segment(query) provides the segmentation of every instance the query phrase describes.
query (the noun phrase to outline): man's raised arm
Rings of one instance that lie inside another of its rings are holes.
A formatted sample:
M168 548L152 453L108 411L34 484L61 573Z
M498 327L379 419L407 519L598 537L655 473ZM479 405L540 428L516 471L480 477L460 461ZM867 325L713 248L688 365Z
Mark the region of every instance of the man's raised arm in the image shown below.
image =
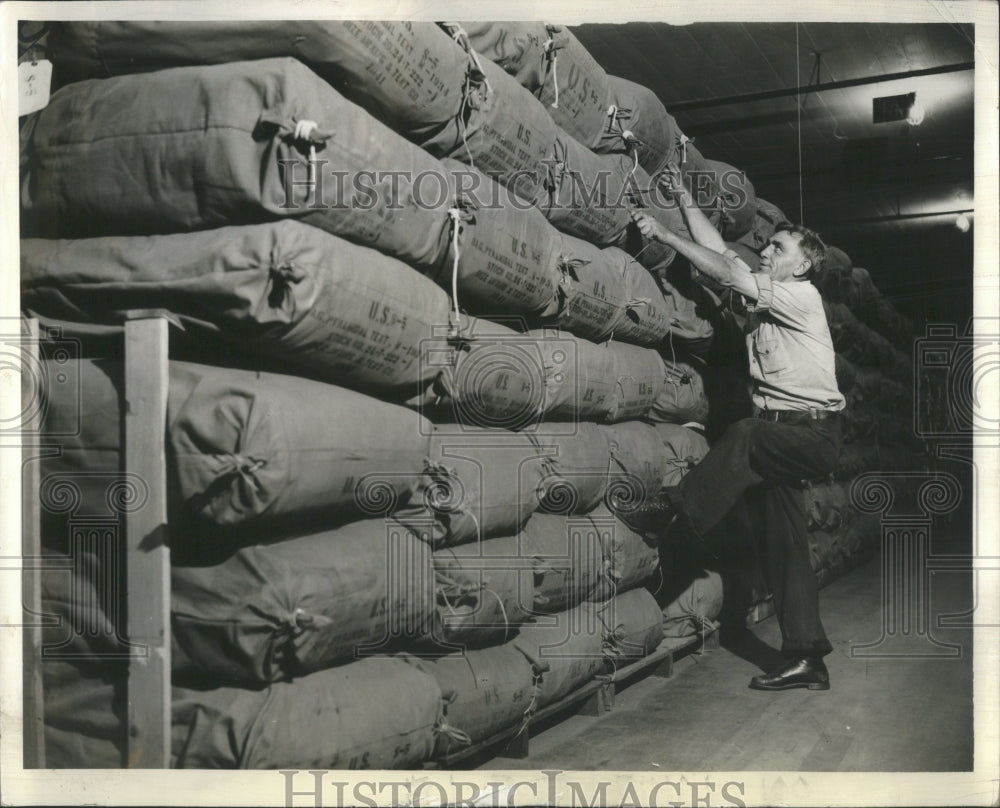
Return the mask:
M727 249L725 242L720 234L703 212L695 203L691 195L684 186L679 168L672 161L658 177L659 185L677 200L686 224L693 240L696 244L719 253L724 253Z
M726 287L731 288L750 300L756 301L759 293L757 283L746 264L725 254L726 247L725 243L701 212L697 211L715 234L722 249L713 249L682 237L665 227L659 222L643 211L633 210L632 217L644 237L654 239L666 244L687 258L696 269Z

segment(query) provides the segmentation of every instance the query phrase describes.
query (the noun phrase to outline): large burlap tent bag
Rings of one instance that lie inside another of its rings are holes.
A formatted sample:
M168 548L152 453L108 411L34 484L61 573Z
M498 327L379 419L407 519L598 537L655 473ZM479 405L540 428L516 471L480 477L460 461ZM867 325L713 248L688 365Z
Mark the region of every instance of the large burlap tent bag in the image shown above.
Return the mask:
M154 234L260 222L279 217L297 217L337 235L377 249L423 270L438 267L447 246L449 218L446 208L417 204L412 179L441 169L438 161L350 102L303 64L293 59L283 58L203 67L180 67L153 73L74 83L54 93L24 145L28 168L22 180L22 228L24 236L58 236Z
M606 565L605 554L601 539L601 525L588 515L564 517L560 515L536 514L525 526L521 535L517 537L518 555L533 558L536 573L535 586L535 613L551 614L562 611L590 598L601 583Z
M614 498L641 504L654 498L659 492L668 469L676 458L671 457L653 426L639 422L628 422L604 427L607 441L610 447L613 469L608 484L614 486Z
M165 436L171 512L176 518L194 514L221 525L270 520L299 521L318 516L343 519L390 513L407 502L419 485L429 446L430 424L411 410L337 387L297 377L170 361ZM56 539L68 539L63 522L76 516L106 514L117 495L145 497L144 482L125 476L122 442L124 389L121 361L83 359L73 364L74 377L58 382L66 362L46 361L45 426L59 451L43 461L41 491L49 528L45 534ZM198 545L182 532L174 538L175 547Z
M433 523L433 542L435 546L445 546L516 533L539 507L544 490L543 481L552 474L553 456L532 432L515 432L499 429L463 429L454 424L433 427L414 506L399 518L415 525L423 520Z
M546 414L549 419L575 422L581 420L598 421L618 418L619 403L616 397L616 371L620 357L634 347L612 342L599 345L562 333L562 342L553 338L541 343L551 382ZM543 330L527 333L541 338L547 333Z
M543 161L551 157L560 131L540 103L512 77L491 61L476 57L475 64L479 73L469 84L462 117L463 123L457 137L446 129L447 136L424 140L420 145L438 157L451 157L475 167L529 202L540 196L545 175Z
M529 660L535 674L535 692L532 708L538 709L557 701L591 680L606 669L605 639L610 630L600 616L604 604L584 603L570 610L540 617L538 623L524 625L511 644Z
M622 269L615 257L617 251L613 248L601 249L586 241L563 233L560 237L561 244L558 264L561 275L559 293L561 303L558 315L558 326L573 334L595 342L600 342L611 337L624 316L629 298Z
M589 422L578 422L571 435L542 437L542 442L553 454L548 476L543 482L543 493L540 510L549 513L572 515L588 514L603 501L612 469L608 432L604 427Z
M624 316L619 320L612 336L619 341L648 346L654 346L660 343L670 332L677 315L673 294L666 294L650 271L627 253L617 248L611 247L605 249L621 273L625 283L626 299Z
M636 661L654 652L662 642L664 636L662 612L653 595L645 589L640 588L621 593L606 604L608 608L601 614L611 630L605 640L605 646L611 660L618 666Z
M842 483L832 480L812 482L803 487L804 501L807 518L807 525L810 530L823 530L835 533L851 516L852 512L848 503L848 492Z
M688 587L672 602L662 610L664 636L675 638L693 636L704 630L721 612L723 597L723 584L720 575L713 571L705 571L704 575L694 578Z
M620 155L597 155L566 132L559 132L554 144L543 165L545 173L540 192L535 199L548 220L560 230L603 247L618 243L623 237L629 221L627 208L625 203L632 160Z
M599 141L594 145L594 150L603 153L616 152L637 153L640 167L654 176L671 160L677 161L677 127L676 122L653 91L644 86L620 77L608 75L607 80L609 89L606 117Z
M394 520L374 519L351 523L339 529L243 549L217 565L173 567L171 612L173 668L177 680L258 686L327 667L382 648L426 635L434 612L434 578L429 544Z
M113 586L113 569L101 568L116 548L85 540L75 545L70 556L49 556L49 568L41 572L41 604L43 613L52 617L42 629L42 639L48 655L40 661L44 699L44 736L47 767L57 769L121 768L125 761L126 731L122 717L127 710L128 651L115 624L114 616L121 614L120 587Z
M517 537L501 537L438 550L432 555L435 573L437 622L435 626L437 645L452 643L465 647L480 647L510 640L516 633L517 627L535 613L535 581L539 576L536 559L529 555L520 556L521 544Z
M611 509L602 505L590 514L599 534L605 563L600 584L591 594L590 599L596 601L604 601L615 597L618 593L633 589L650 581L656 575L659 565L659 552L655 537L642 535L632 529L612 512L621 506L623 515L627 516L628 508L634 503L617 497L613 485L609 487L608 501Z
M553 316L558 309L558 299L560 235L537 208L516 200L513 192L471 167L450 158L441 161L449 196L455 203L452 238L446 259L435 279L445 288L451 290L456 287L462 309L481 316L525 315L532 320ZM458 226L457 240L453 231Z
M439 586L439 613L443 622L454 627L448 639L469 639L481 646L487 638L506 638L514 635L511 629L531 614L550 614L561 611L590 598L604 579L608 563L601 532L607 525L597 523L588 515L568 517L554 514L535 514L517 536L507 536L436 552L433 558ZM455 594L483 592L465 602L470 605L479 605L483 612L478 616L442 611L450 608ZM531 586L525 584L525 573L531 573ZM488 601L485 594L492 594L495 602Z
M776 206L764 199L757 197L753 228L735 240L758 252L765 248L769 240L777 227L790 222L786 215Z
M855 386L858 381L858 369L848 360L841 354L835 354L835 374L838 387L841 393L846 396Z
M678 160L677 164L682 176L683 183L690 193L695 205L702 210L716 228L721 230L722 210L721 189L719 183L719 174L701 152L687 136L680 133L678 139Z
M753 228L757 207L757 201L754 187L746 173L725 162L707 159L706 163L709 170L715 173L715 180L718 187L722 214L720 231L726 241L734 241L747 233Z
M654 402L646 414L646 418L653 422L684 424L690 422L706 425L709 415L709 403L705 394L704 385L701 375L691 364L678 360L664 359L663 364L665 380Z
M434 659L423 659L409 655L402 658L434 677L446 699L443 721L449 731L438 732L436 754L443 755L461 750L508 728L524 722L531 703L533 675L531 667L524 655L508 643L497 647L472 650L450 654Z
M395 657L370 657L330 670L321 671L290 682L275 683L260 691L225 687L209 690L173 689L172 767L178 768L226 768L255 769L303 768L330 769L402 769L414 767L432 757L444 707L441 690L433 676Z
M611 343L614 349L615 365L615 374L618 396L613 421L626 421L646 416L662 396L667 385L663 358L654 350L619 343Z
M413 394L432 371L419 357L438 327L448 323L448 298L440 288L396 259L348 242L303 223L289 220L243 227L229 227L183 234L62 240L23 239L21 245L22 305L32 313L79 322L118 323L133 309L164 308L177 315L186 329L199 339L219 336L342 386L388 395Z
M417 143L450 130L457 134L469 59L433 23L375 20L343 21L331 20L199 21L180 22L131 20L56 23L48 40L57 77L62 83L87 78L99 78L190 65L218 64L292 56L307 65L349 99L360 104L393 129Z
M434 558L439 590L439 615L446 627L445 638L483 645L487 639L502 640L513 636L513 628L532 614L549 614L567 609L591 597L603 580L607 564L599 526L588 516L565 517L560 515L536 514L516 536L503 537L436 552ZM454 608L463 605L479 608L479 612Z
M510 75L522 86L533 93L540 88L550 69L553 42L549 26L542 22L515 22L461 21L456 23L443 23L442 26L446 32L461 39L463 35L467 38L468 44L481 56L491 61Z
M606 120L609 85L608 75L566 26L547 26L553 42L552 48L554 60L538 93L538 98L560 128L589 148L598 143Z
M685 474L701 461L710 449L704 434L683 426L667 423L653 423L652 428L662 443L667 456L666 469L661 486L677 485Z
M606 420L614 418L617 407L615 361L630 349L656 356L655 351L617 344L596 345L555 329L531 330L521 334L501 324L464 316L459 334L452 342L452 350L442 353L439 372L432 389L416 404L445 406L447 414L443 419L467 426L497 427L517 431L527 429L544 430L539 425L543 417L549 421Z
M221 524L287 514L302 517L320 513L359 517L390 513L407 502L417 488L429 446L430 424L411 410L344 389L296 377L200 366L187 363L171 363L167 434L169 451L182 503L188 509Z

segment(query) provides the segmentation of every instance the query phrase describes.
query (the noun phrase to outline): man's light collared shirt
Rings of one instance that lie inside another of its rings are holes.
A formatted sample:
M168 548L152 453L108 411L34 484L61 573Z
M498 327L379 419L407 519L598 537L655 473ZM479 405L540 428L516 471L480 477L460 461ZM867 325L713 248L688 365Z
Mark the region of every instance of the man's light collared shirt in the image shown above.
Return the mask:
M838 389L835 374L835 353L821 297L815 286L809 281L776 282L764 272L752 273L758 287L758 299L747 307L757 325L746 337L753 390L753 402L757 408L772 410L814 410L841 411L845 406L845 399Z

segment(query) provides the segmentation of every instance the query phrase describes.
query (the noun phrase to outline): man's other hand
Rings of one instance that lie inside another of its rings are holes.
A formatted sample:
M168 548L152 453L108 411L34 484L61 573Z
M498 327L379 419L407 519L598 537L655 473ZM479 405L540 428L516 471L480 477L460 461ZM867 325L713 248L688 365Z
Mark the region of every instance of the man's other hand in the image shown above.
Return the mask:
M632 220L635 224L644 238L664 242L667 240L669 231L659 222L647 213L640 210L631 210L631 216Z
M657 176L657 182L659 187L664 193L674 197L683 198L686 190L683 181L682 173L675 162L669 161Z

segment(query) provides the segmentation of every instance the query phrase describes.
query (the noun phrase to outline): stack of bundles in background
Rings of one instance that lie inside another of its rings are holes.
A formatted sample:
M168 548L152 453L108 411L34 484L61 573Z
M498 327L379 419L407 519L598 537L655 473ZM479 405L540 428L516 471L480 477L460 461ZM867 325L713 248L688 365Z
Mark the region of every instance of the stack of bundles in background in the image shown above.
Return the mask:
M75 333L117 336L132 310L165 309L184 329L171 334L166 442L172 565L173 764L190 767L410 767L520 722L593 678L654 650L664 634L664 609L673 609L673 634L694 632L715 614L721 583L674 603L656 602L661 560L656 541L629 528L628 512L685 474L709 449L698 429L711 415L696 353L714 338L705 311L719 303L672 265L673 253L642 242L628 222L627 205L647 202L652 174L677 152L685 172L705 164L649 91L621 80L609 82L616 136L582 140L560 128L549 105L473 49L466 33L409 23L120 23L58 24L50 37L60 90L22 126L23 310ZM44 462L45 541L50 551L92 561L74 572L73 587L113 593L121 563L107 547L79 544L77 517L111 517L124 465L121 431L124 391L120 359L89 344L78 394L58 382L45 390L47 433L65 436L62 453ZM44 665L51 766L122 764L124 667L84 660ZM62 605L68 624L118 627L122 604L109 597L88 600L92 612L77 615L48 575L46 600ZM609 205L573 198L604 171ZM552 656L552 647L567 631L580 647ZM102 709L63 713L93 696ZM714 190L709 208L723 226L723 209ZM354 711L376 704L361 728ZM679 228L677 211L656 214Z

